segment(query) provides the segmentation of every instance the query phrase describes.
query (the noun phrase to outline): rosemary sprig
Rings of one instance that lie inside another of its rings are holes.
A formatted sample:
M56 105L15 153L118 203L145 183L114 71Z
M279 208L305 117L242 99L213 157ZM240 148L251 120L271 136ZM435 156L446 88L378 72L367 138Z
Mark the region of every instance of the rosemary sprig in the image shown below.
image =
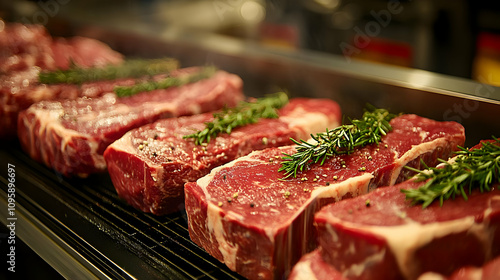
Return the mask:
M182 75L178 77L167 77L161 80L157 81L149 81L140 83L130 86L115 86L114 91L118 97L122 97L131 96L141 92L151 91L159 89L166 89L171 87L180 86L190 83L192 83L211 77L216 71L216 67L205 67L201 69L201 70L191 74Z
M118 65L110 65L103 67L82 68L74 66L67 70L59 70L39 73L39 82L46 84L56 84L60 83L79 84L86 82L91 82L105 80L110 80L122 78L137 78L145 76L149 76L169 72L178 68L178 61L170 58L165 59L135 60L128 60Z
M288 101L287 93L279 92L265 97L256 99L255 102L250 102L244 101L239 103L236 107L230 108L225 108L222 112L214 113L214 121L205 123L205 129L201 130L189 135L182 137L185 139L190 138L194 138L195 144L199 145L210 142L211 139L215 137L220 133L225 133L230 134L234 128L256 123L260 118L279 118L277 110L285 105Z
M413 204L422 203L422 208L425 208L438 198L441 206L445 200L461 195L467 200L467 193L470 194L473 189L479 188L480 192L491 191L491 184L500 182L500 140L493 137L494 143L484 142L481 148L470 150L459 146L460 151L456 152L457 156L450 162L440 160L443 164L437 167L430 168L424 164L425 170L419 170L414 168L406 167L418 173L415 178L417 182L427 181L424 185L417 189L403 189L400 191L406 194L406 199L412 200Z
M386 109L378 109L372 106L368 106L361 119L355 119L351 120L351 124L345 124L331 130L327 129L325 132L310 136L315 140L315 143L310 143L304 140L299 140L291 139L297 145L295 154L284 154L282 165L278 171L284 171L284 179L291 177L296 177L298 172L301 172L311 164L320 162L322 166L326 159L334 155L345 154L349 154L356 148L371 144L378 144L383 136L393 129L388 122L397 115L389 113Z

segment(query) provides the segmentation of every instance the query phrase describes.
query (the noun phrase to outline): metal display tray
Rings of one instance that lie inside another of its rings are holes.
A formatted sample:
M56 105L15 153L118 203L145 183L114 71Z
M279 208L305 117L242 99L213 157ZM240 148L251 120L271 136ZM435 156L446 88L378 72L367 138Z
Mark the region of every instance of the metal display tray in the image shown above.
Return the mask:
M0 203L2 223L16 217L16 234L61 274L68 279L133 279L137 278L158 279L243 279L206 253L189 239L186 216L184 211L161 217L143 213L132 208L118 197L107 174L95 175L85 179L67 179L32 160L15 144L11 144L16 148L0 150L0 164L7 173L8 164L15 166L16 192L15 212L13 216L7 216L8 205L6 195L8 175L3 173L0 179L1 189Z
M7 164L14 164L16 176L16 200L15 213L17 220L16 234L59 273L69 279L99 278L106 279L243 279L191 241L188 234L185 211L161 217L143 213L131 207L118 197L107 174L94 175L84 179L68 179L30 159L20 148L18 142L14 141L0 148L0 186L0 218L3 224L8 220L7 187L8 183ZM414 113L434 119L459 121L465 126L468 146L493 135L500 136L500 89L482 83L423 71L347 60L341 57L309 52L271 49L237 40L210 34L197 34L186 32L164 33L124 30L117 27L72 24L72 33L96 38L104 41L125 54L143 57L171 56L179 59L182 66L210 64L243 77L246 95L257 96L284 88L293 96L332 98L339 103L346 116L358 117L366 103L387 108L394 112Z

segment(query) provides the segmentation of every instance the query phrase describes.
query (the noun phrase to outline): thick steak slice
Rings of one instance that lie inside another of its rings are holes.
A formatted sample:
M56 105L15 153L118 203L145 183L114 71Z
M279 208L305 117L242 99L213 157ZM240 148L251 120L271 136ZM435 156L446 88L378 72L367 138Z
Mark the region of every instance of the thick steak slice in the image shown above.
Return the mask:
M163 118L195 114L219 109L226 105L231 106L243 99L241 79L237 76L223 71L217 71L212 77L179 87L140 93L131 97L117 98L113 92L98 98L80 98L76 100L52 101L43 101L33 105L19 115L18 126L18 135L23 148L34 159L44 163L66 176L77 175L83 177L95 172L102 172L107 168L102 154L108 145L118 139L129 130ZM179 70L171 75L182 75L198 71L197 68Z
M429 165L436 164L436 157L447 158L457 145L464 145L464 128L459 123L449 122L438 122L413 115L403 115L392 120L393 131L384 136L380 145L367 146L349 154L328 159L323 166L315 165L294 179L282 180L283 174L277 172L283 152L294 153L296 147L290 146L258 151L215 169L208 175L193 183L187 183L185 187L186 207L190 237L212 255L223 262L231 269L251 279L280 279L287 276L298 259L316 246L313 216L322 206L342 199L361 195L379 186L394 184L405 179L405 170L401 169L406 165L418 166L422 157Z
M16 23L4 23L0 19L0 139L15 137L17 132L17 119L19 112L27 108L34 103L44 100L71 99L84 96L93 97L102 95L105 91L103 85L110 84L107 91L112 90L113 86L124 82L128 83L134 81L118 81L113 84L107 83L91 83L80 85L47 85L38 83L38 74L43 70L67 69L71 62L81 67L100 66L120 63L123 59L122 55L114 51L108 46L98 41L89 38L77 37L67 39L59 38L52 38L42 25L24 25Z
M180 118L159 120L155 123L138 128L129 132L108 147L104 155L112 181L119 195L124 198L127 202L140 210L158 215L165 214L183 209L184 201L184 183L194 181L207 174L214 168L256 150L292 144L290 138L306 138L312 133L322 132L327 127L336 127L340 122L340 109L337 103L324 99L291 99L288 104L280 110L280 119L261 119L258 123L234 129L230 134L221 134L205 146L197 146L192 139L183 139L184 135L191 134L194 130L204 130L204 123L212 121L213 117L211 113Z
M287 280L349 280L342 273L329 263L327 263L323 257L323 248L319 247L310 253L304 255L294 267ZM496 257L496 258L479 267L470 265L456 269L449 277L435 272L425 272L416 279L421 280L496 280L500 279L500 257ZM376 276L367 275L362 279L377 279Z
M317 213L315 220L318 230L323 259L350 279L415 279L423 273L430 271L448 276L455 270L465 266L481 266L487 261L500 254L500 191L496 185L493 191L483 193L475 192L465 201L461 196L452 201L446 201L441 208L438 201L424 209L420 206L412 206L400 189L417 188L423 184L410 180L395 186L385 187L364 196L327 206ZM365 206L368 199L369 207Z

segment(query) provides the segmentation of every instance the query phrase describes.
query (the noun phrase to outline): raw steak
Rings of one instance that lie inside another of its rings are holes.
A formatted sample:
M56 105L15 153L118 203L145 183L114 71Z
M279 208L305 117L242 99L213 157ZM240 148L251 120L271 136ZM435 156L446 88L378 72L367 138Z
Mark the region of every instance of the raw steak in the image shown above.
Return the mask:
M7 24L0 20L0 23L0 51L0 138L10 138L16 135L17 119L19 112L27 108L32 104L42 100L51 100L68 98L73 99L83 96L94 97L112 89L115 84L131 81L118 81L113 84L105 83L88 83L80 86L74 85L45 85L38 82L39 71L46 70L67 69L71 62L80 67L101 66L109 64L117 64L123 61L122 55L112 50L106 45L98 41L89 38L77 37L67 39L50 37L43 26L35 25L25 25L14 23ZM112 87L102 87L108 84Z
M98 67L110 64L118 64L123 61L123 56L120 54L114 51L107 45L99 41L89 38L76 36L71 38L54 38L51 47L53 52L53 56L57 69L68 69L73 64L83 68L90 67Z
M379 186L390 185L403 180L407 174L402 168L406 165L419 166L421 158L430 165L436 164L436 157L446 158L456 146L464 143L464 129L460 124L452 122L438 122L413 115L403 115L392 120L393 131L384 136L380 145L367 146L349 154L328 159L323 166L317 165L293 179L281 180L283 173L277 173L283 151L289 154L295 151L295 146L274 148L258 151L220 167L213 169L211 173L195 182L186 184L185 190L189 232L192 240L233 270L250 279L280 279L287 276L298 259L304 254L315 248L315 233L313 225L313 216L322 206L342 199L361 195Z
M304 255L294 267L287 280L349 280L341 272L323 259L323 249L320 247L309 253ZM433 272L427 272L421 275L416 279L421 280L496 280L500 279L500 257L498 257L491 261L490 261L481 267L471 266L467 266L456 270L449 277ZM368 275L364 279L368 280L375 279Z
M319 234L319 244L322 249L322 258L342 273L348 279L416 279L423 273L429 271L449 276L453 271L465 266L480 266L500 254L500 191L497 186L493 186L494 190L486 193L473 192L466 201L460 196L454 200L445 202L442 207L436 201L425 209L420 206L412 206L400 189L417 188L423 184L410 180L395 186L385 187L364 196L327 206L317 213L315 220ZM369 200L369 206L365 205Z
M288 105L280 109L280 119L261 119L258 123L234 129L230 134L221 134L205 146L197 146L192 139L183 139L184 135L191 134L194 130L204 130L204 123L212 121L213 117L211 113L174 119L167 119L132 130L108 147L104 154L110 175L118 194L130 204L143 211L161 215L183 209L184 199L184 183L195 180L209 173L211 169L247 154L255 150L292 144L289 138L306 138L312 133L323 131L327 127L336 127L340 121L340 108L334 101L323 99L291 99Z
M455 271L451 276L447 277L431 272L425 273L418 278L418 280L496 280L500 279L500 257L498 257L481 267L477 267L469 266L461 268Z
M195 114L219 109L226 105L231 106L242 100L242 81L238 76L222 71L217 71L212 77L179 87L140 93L129 97L119 98L112 92L98 98L80 98L76 100L52 101L43 101L35 104L19 115L18 134L22 146L30 155L34 159L44 163L66 176L77 175L83 177L95 172L102 172L107 168L102 154L108 145L118 139L129 130L163 118ZM172 76L190 74L199 68L189 68L176 71Z

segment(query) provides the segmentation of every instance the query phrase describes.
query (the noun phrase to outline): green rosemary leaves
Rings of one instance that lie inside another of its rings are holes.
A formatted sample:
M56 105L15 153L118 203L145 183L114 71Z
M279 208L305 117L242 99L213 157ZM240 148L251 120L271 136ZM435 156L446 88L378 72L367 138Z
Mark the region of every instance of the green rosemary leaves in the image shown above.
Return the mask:
M166 89L172 87L181 86L186 84L193 83L199 81L203 79L209 78L218 70L214 67L204 67L199 71L189 74L181 75L177 77L167 77L161 80L157 81L149 81L138 83L134 85L130 86L115 86L114 91L118 97L125 97L134 95L141 92L151 91L161 89Z
M409 169L418 173L415 178L418 181L427 181L424 185L417 189L402 189L401 191L406 194L406 198L412 201L414 204L421 203L424 208L428 206L434 201L439 199L441 206L445 200L461 195L467 200L467 194L471 193L473 189L479 188L480 192L490 191L492 184L500 182L500 140L495 137L493 143L483 141L482 148L471 150L460 147L460 151L456 152L457 156L450 162L440 160L443 164L435 168L429 168L424 164L425 170L419 170L407 167Z
M98 67L82 68L74 66L67 70L60 70L44 72L39 72L39 82L46 84L56 84L60 83L77 84L81 84L87 82L91 82L105 80L110 80L124 78L137 78L145 76L151 76L162 73L167 73L178 68L179 65L177 60L169 58L157 59L145 60L141 59L133 60L128 60L118 65L110 65L103 67Z
M304 140L299 140L291 139L297 145L295 154L284 154L282 165L278 171L284 171L284 179L291 177L296 177L298 172L303 172L310 164L317 163L324 164L325 160L334 155L351 153L354 149L371 144L378 144L383 136L393 129L389 123L396 115L390 113L384 109L377 109L372 106L368 106L361 119L355 119L351 120L351 124L346 124L330 130L328 128L325 132L310 136L314 139L315 143L311 143Z
M283 92L280 92L266 97L256 99L255 102L248 102L244 101L239 103L236 107L230 108L226 108L222 111L214 114L214 120L205 124L205 129L183 137L184 138L194 138L195 143L199 145L210 142L211 139L215 137L220 133L225 133L230 134L234 128L256 123L260 118L279 118L277 110L289 102L287 94Z

